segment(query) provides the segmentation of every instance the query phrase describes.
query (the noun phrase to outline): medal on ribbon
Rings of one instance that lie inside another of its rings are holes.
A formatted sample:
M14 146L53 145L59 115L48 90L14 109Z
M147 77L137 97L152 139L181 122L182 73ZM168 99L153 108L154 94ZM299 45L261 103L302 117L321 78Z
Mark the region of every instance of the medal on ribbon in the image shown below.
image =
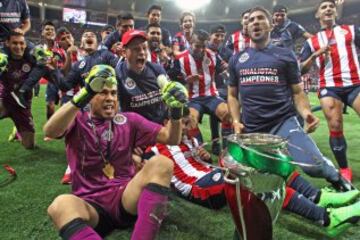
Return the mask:
M114 174L115 170L113 166L112 167L111 163L108 162L107 164L106 162L102 170L104 174L108 179L112 179L114 178Z

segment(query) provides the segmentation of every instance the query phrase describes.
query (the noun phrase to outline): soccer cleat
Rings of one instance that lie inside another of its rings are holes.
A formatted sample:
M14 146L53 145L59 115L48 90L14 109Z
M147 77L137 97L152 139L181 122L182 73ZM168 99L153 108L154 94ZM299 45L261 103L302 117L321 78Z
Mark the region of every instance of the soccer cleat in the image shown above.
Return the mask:
M352 182L352 169L348 167L349 168L340 168L340 170L339 171L341 176L350 182Z
M329 226L326 227L326 231L329 236L331 237L335 237L337 236L349 228L352 224L356 224L360 219L360 201L356 203L349 206L338 208L333 209L329 209L329 213L328 211L330 222Z
M339 174L339 178L336 182L332 182L332 187L337 190L336 191L342 192L351 191L349 190L354 190L355 188L351 183Z
M62 178L61 180L61 184L67 185L65 184L71 184L71 174L69 173L65 173Z
M360 196L360 191L358 190L353 190L345 192L340 193L334 192L325 188L321 190L320 200L317 204L317 205L325 208L332 207L339 207L347 205L352 202L358 197Z

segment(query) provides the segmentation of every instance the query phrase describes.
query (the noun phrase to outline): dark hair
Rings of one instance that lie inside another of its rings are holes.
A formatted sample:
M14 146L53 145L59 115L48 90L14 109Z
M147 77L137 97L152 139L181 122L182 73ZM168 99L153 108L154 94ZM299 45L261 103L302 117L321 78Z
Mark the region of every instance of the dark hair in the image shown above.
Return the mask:
M127 12L124 12L120 13L117 17L117 23L119 23L123 20L134 20L134 17L131 13Z
M66 33L72 34L69 29L63 26L59 28L58 29L56 33L57 38L58 36L63 34Z
M8 42L11 38L11 37L16 36L23 36L24 38L24 34L14 31L10 31L7 37Z
M198 30L197 30L192 34L191 41L192 42L194 42L196 40L202 41L203 42L209 40L209 33L206 31L202 29Z
M287 13L287 7L283 5L277 5L273 7L273 13L278 12L283 12Z
M327 2L333 3L336 7L336 1L334 0L321 0L318 5L317 4L316 11L317 11L322 3Z
M162 11L162 7L159 5L154 5L156 4L153 5L152 4L149 8L147 12L147 15L151 15L149 14L154 10L159 10L161 12Z
M161 28L160 24L156 23L151 23L147 25L146 28L146 32L148 32L148 31L151 27L160 28Z
M180 24L182 24L185 17L187 16L191 16L193 18L193 22L197 21L196 20L195 14L194 13L189 11L185 11L184 13L183 11L180 17Z
M215 24L217 25L212 25L210 28L210 34L218 33L219 32L226 33L226 27L224 25L220 24Z
M272 20L272 17L269 11L263 7L261 6L257 6L253 8L250 11L249 15L250 15L255 12L258 11L260 11L264 13L266 17L269 21L271 24Z
M248 9L241 13L241 18L243 18L245 14L250 13L251 9L250 7L249 9Z
M51 21L49 20L45 20L41 25L41 31L44 30L45 26L54 26L52 27L56 28L55 24Z

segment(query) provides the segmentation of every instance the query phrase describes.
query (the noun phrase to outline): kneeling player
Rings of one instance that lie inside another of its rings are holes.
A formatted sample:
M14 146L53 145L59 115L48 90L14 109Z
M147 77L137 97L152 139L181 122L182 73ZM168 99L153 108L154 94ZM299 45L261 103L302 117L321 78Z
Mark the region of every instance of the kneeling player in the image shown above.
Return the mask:
M21 137L21 142L26 149L30 149L34 148L35 142L34 132L35 132L32 114L31 113L31 105L32 93L30 92L25 97L25 108L21 108L15 99L20 87L27 78L35 64L33 59L24 54L26 47L26 42L25 38L22 34L15 32L11 32L8 37L6 44L8 48L8 55L0 53L0 118L8 117L12 119Z

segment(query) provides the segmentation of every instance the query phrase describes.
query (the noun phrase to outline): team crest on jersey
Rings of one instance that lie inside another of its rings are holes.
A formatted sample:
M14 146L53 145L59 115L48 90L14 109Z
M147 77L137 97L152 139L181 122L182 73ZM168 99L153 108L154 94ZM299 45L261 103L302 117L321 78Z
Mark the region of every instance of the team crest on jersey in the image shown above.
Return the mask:
M130 90L134 89L136 86L136 84L134 80L128 77L125 81L125 87Z
M26 73L30 72L31 68L29 64L23 64L22 67L22 71Z
M205 63L208 67L211 63L211 62L209 58L205 58Z
M113 122L118 125L122 125L126 123L127 121L127 119L124 115L120 114L116 114L114 118L113 117Z
M324 90L321 90L320 94L321 96L325 96L327 93L328 92L327 89L322 89Z
M246 52L242 54L239 59L239 62L242 63L246 62L249 58L250 57L248 53Z
M85 67L86 63L87 62L83 61L79 64L79 69L83 69Z
M218 182L220 179L222 175L219 171L218 173L217 173L212 176L212 180L215 182Z

